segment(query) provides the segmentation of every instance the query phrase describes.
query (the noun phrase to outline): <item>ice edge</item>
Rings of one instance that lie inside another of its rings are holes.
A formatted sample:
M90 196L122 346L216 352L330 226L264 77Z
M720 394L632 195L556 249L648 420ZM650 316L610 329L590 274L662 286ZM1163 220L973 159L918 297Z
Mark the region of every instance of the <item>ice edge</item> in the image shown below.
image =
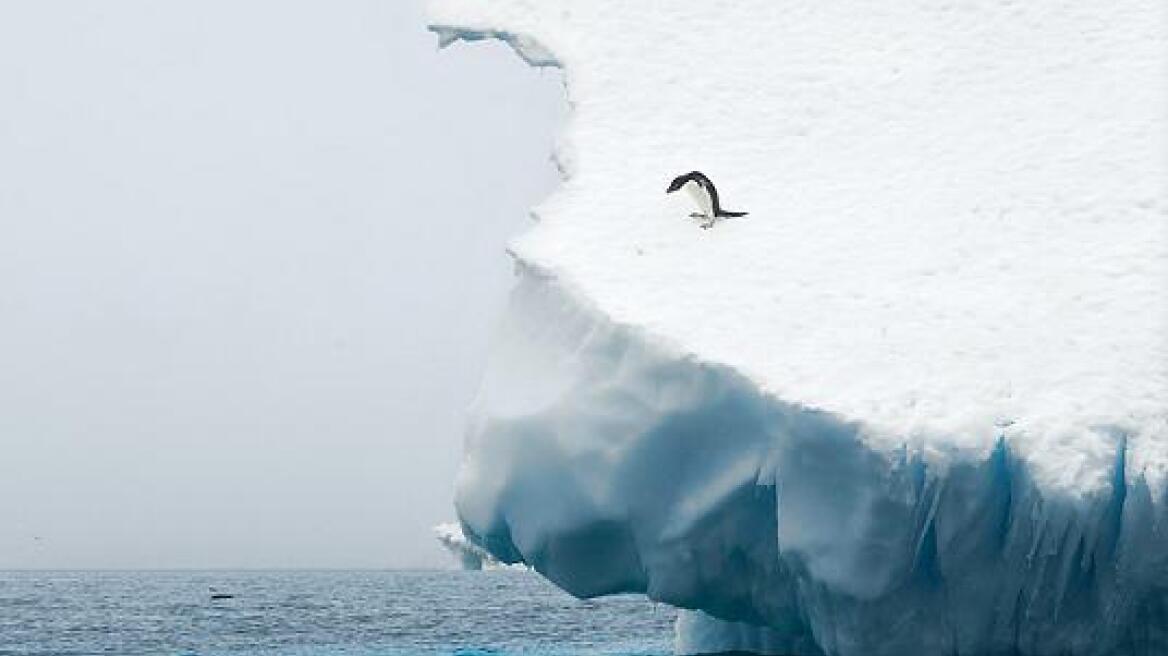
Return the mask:
M429 24L428 29L439 37L439 48L445 48L458 41L472 42L489 39L501 40L508 45L530 66L563 68L561 63L548 48L532 37L504 30L490 29L472 29L443 24Z

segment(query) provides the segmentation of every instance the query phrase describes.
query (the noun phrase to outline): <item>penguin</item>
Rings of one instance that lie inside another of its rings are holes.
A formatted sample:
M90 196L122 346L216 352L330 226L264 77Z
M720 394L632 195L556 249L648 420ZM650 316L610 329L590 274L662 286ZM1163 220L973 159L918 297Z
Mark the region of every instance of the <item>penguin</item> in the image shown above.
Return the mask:
M714 185L705 175L697 170L674 178L665 192L670 193L680 190L685 189L698 206L700 212L691 214L690 217L706 219L700 226L704 229L709 229L719 219L745 216L749 212L738 212L725 210L721 208L717 191Z

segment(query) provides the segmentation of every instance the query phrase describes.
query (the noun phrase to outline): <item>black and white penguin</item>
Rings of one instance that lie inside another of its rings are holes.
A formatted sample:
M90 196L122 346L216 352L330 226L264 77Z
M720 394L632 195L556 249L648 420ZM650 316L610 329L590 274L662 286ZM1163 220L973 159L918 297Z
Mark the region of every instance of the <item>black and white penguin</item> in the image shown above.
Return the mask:
M683 189L693 198L700 211L691 215L691 217L707 219L700 225L704 229L708 229L719 219L746 216L748 212L738 212L725 210L721 208L717 191L714 185L705 175L697 170L674 178L667 189L667 194Z

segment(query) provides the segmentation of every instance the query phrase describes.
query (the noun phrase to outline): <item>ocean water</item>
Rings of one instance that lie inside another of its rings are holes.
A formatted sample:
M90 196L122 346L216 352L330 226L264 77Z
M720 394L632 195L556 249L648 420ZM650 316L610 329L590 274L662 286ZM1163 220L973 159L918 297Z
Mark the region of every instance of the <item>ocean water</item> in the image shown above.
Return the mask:
M674 611L639 597L624 596L585 601L574 599L528 571L455 572L351 571L163 571L159 572L0 572L0 656L63 655L211 655L218 654L335 656L512 655L549 656L579 654L670 654ZM230 600L211 600L210 587L237 595Z

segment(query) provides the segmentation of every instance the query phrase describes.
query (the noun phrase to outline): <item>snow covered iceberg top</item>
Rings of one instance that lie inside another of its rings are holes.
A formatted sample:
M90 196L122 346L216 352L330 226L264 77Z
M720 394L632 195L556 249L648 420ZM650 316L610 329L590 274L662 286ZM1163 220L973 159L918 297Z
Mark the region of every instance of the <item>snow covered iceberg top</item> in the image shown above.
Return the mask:
M444 39L502 37L534 64L562 66L573 112L556 156L567 178L561 190L537 209L539 223L512 246L522 263L550 275L601 313L699 361L731 366L769 395L857 422L874 449L911 448L942 464L959 453L987 454L1002 434L1047 489L1089 491L1107 486L1117 449L1126 443L1128 471L1162 490L1168 470L1168 142L1168 60L1160 0L1122 0L1116 3L776 3L765 0L713 3L430 0L431 21ZM718 183L725 205L751 214L703 232L687 217L692 208L664 191L671 176L697 168Z

